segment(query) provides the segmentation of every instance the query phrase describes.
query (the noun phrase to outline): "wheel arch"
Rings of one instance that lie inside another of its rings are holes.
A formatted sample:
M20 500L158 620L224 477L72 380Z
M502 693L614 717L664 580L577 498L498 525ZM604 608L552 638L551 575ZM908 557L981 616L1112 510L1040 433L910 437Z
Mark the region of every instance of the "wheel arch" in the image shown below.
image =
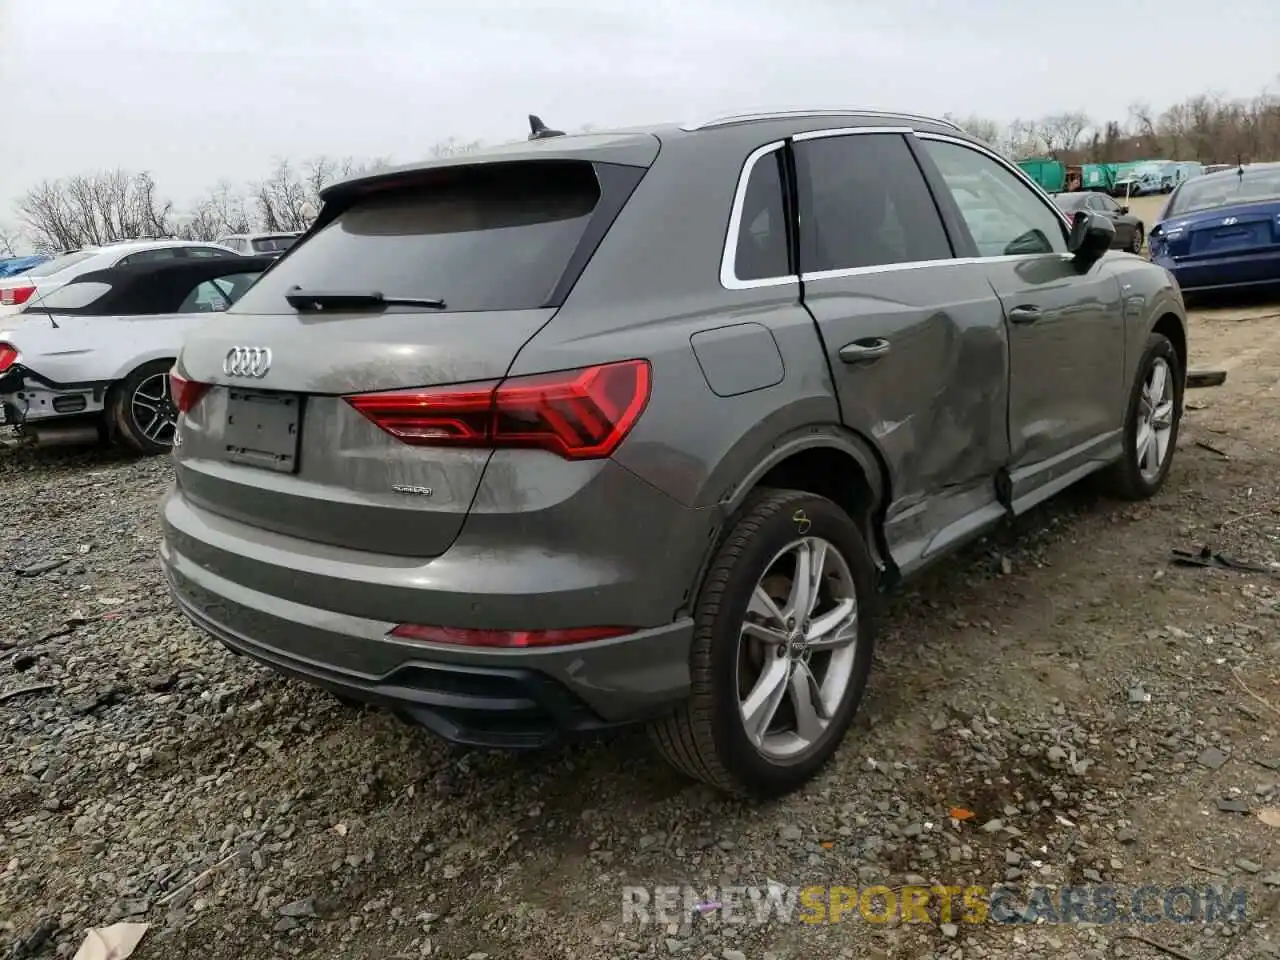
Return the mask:
M121 432L118 421L119 411L119 396L129 378L144 367L159 361L166 361L172 366L177 359L168 355L177 351L154 351L134 358L110 380L106 387L103 406L104 420L103 424L108 439L114 443L120 436Z
M117 364L115 370L109 379L113 381L113 385L121 382L145 365L162 360L168 361L171 365L176 363L178 350L171 348L165 349L154 349L133 355Z
M1178 359L1180 369L1179 373L1185 383L1188 370L1188 345L1185 325L1177 315L1171 312L1165 312L1158 317L1151 328L1151 332L1163 335L1171 341Z
M884 514L890 499L890 474L881 454L868 439L852 431L831 425L797 431L780 439L756 460L754 467L718 501L718 519L688 597L690 603L697 596L716 551L740 509L754 490L767 487L801 490L831 499L852 517L865 539L883 581L893 581L897 575L884 538Z

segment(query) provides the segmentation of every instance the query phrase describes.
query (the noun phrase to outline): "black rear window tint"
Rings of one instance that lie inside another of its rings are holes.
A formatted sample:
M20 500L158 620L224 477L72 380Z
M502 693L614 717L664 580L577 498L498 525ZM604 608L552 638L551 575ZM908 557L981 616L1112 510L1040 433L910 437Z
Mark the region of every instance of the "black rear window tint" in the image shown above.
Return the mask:
M530 309L544 306L569 264L601 195L594 169L588 162L540 162L445 168L432 172L433 180L363 198L302 243L261 278L233 308L235 313L292 313L284 295L293 287L322 291L380 292L387 297L443 298L449 311L492 311Z

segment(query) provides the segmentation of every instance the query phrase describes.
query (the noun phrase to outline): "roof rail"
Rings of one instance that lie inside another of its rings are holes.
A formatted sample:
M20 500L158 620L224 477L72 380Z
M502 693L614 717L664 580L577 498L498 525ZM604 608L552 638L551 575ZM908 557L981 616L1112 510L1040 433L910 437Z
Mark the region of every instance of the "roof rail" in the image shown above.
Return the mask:
M960 127L952 121L945 119L916 114L858 108L847 108L843 109L804 109L771 111L747 114L729 115L682 125L680 129L690 132L708 128L775 119L819 117L832 117L856 115L893 119L900 119L938 124L960 131Z

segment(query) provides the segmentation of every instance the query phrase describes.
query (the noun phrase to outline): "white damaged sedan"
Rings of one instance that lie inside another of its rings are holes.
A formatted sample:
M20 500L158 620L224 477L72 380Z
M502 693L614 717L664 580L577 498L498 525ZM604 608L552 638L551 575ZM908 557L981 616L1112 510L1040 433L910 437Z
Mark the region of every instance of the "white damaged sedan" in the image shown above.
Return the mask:
M230 257L140 264L88 272L37 300L20 314L0 319L0 426L14 426L38 442L76 442L103 439L121 443L145 455L171 450L177 417L168 376L187 333L236 301L274 260L267 257Z

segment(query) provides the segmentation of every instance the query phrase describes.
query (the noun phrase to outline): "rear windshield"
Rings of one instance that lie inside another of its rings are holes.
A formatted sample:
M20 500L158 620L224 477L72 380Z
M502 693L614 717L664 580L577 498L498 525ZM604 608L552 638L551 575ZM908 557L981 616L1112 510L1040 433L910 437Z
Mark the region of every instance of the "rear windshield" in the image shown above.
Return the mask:
M46 277L86 260L95 255L99 251L78 251L59 256L38 265L25 272L24 276L31 277Z
M32 312L68 310L77 310L87 307L98 300L112 288L110 284L101 282L69 283L48 293L26 308Z
M430 180L360 201L295 248L255 284L234 308L234 313L293 313L284 296L295 285L311 291L378 292L387 297L435 298L444 300L448 311L494 311L543 307L563 275L600 198L600 187L590 162L527 162L438 169L429 173Z
M274 237L255 238L251 243L256 252L282 252L290 248L298 238L290 236Z
M1053 199L1056 205L1061 209L1065 211L1070 211L1084 208L1086 205L1087 195L1078 193L1071 194L1057 194L1053 195Z
M1165 217L1184 215L1199 211L1240 204L1280 200L1280 165L1252 170L1246 168L1242 176L1235 172L1207 177L1197 177L1186 181L1174 195Z

